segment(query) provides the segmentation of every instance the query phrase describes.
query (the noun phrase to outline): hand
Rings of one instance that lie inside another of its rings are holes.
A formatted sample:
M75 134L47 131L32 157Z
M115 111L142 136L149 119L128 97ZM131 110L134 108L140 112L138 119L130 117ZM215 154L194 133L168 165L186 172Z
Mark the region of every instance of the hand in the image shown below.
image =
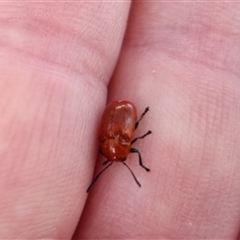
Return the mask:
M60 239L236 239L239 231L240 202L239 173L240 140L239 33L239 10L237 3L132 2L98 2L40 2L1 2L1 28L0 129L0 238L14 239L18 238L33 239L47 238ZM96 162L95 174L101 170L104 158L99 156L97 138L101 115L107 102L122 99L130 100L136 104L139 114L149 105L150 110L137 129L136 135L141 135L150 129L154 133L136 144L142 155L144 164L152 170L148 173L138 165L137 155L130 154L127 162L143 186L138 187L124 165L115 163L104 173L88 195L86 190L92 179Z

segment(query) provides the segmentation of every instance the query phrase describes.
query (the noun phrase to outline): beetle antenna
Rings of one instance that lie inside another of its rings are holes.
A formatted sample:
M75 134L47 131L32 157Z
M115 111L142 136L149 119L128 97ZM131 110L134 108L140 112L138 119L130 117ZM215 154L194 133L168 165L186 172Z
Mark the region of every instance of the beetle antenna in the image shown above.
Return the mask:
M103 172L114 163L112 162L111 161L109 165L108 165L102 170L98 173L89 186L87 190L87 192L88 194L90 190L94 184L98 179Z
M122 162L129 170L131 173L135 181L140 188L141 186L141 185L137 179L135 175L128 165L124 162Z

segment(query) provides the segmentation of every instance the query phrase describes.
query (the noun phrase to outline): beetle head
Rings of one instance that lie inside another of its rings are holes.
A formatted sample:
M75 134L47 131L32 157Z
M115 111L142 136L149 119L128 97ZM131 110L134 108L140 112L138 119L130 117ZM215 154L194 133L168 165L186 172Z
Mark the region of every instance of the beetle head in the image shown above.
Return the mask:
M100 153L106 157L109 161L124 161L129 153L130 151L130 144L128 143L122 143L115 139L108 139L101 143L100 144L100 150L99 148Z

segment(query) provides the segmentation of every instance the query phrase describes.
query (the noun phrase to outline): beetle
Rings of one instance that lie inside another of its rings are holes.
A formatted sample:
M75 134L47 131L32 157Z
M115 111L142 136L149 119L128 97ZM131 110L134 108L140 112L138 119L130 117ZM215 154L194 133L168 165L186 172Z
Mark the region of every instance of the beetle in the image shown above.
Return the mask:
M138 149L131 147L138 139L142 139L153 132L149 131L140 137L133 138L134 132L137 128L144 115L149 111L149 107L146 108L137 121L137 111L136 107L132 102L124 100L125 101L114 101L108 104L105 109L102 116L99 134L98 138L99 142L99 152L107 159L101 164L106 166L103 170L98 173L92 181L87 190L88 193L101 174L115 162L121 162L128 168L132 175L138 186L141 187L141 185L137 179L133 172L130 168L125 162L129 153L138 153L139 165L143 168L148 172L151 170L143 164L141 155Z

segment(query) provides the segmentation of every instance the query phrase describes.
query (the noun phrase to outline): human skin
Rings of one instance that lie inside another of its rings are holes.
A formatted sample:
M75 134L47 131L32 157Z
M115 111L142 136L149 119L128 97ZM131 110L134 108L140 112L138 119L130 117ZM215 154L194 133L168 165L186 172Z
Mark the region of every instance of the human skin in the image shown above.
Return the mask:
M26 2L0 2L0 114L0 239L140 239L237 239L240 225L240 66L240 3L233 3L133 2L128 1L118 2ZM94 175L102 169L101 163L105 159L98 155L97 135L102 112L107 101L128 99L136 104L139 116L147 105L150 109L136 130L136 137L151 129L153 133L133 146L140 150L145 165L152 170L148 173L138 165L137 155L131 154L127 161L142 185L138 187L123 164L115 163L104 173L87 195L86 190Z

